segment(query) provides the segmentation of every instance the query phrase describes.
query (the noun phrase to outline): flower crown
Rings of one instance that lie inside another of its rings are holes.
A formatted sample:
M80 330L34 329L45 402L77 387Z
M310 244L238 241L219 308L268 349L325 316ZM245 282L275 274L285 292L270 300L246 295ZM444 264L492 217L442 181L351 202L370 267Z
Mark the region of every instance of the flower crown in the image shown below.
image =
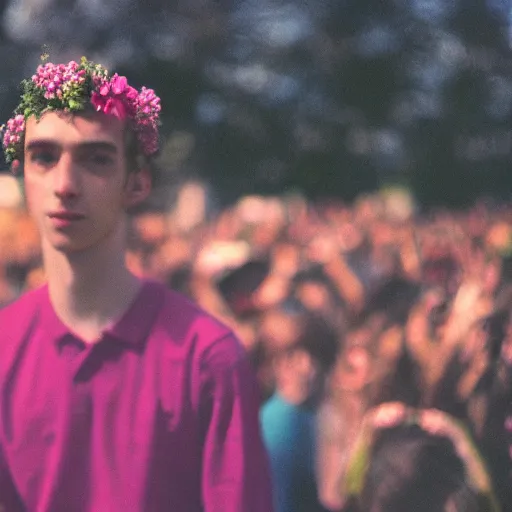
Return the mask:
M430 435L445 437L451 441L457 453L463 462L470 487L480 495L486 498L490 512L500 512L501 508L494 491L489 471L478 449L463 424L448 414L436 409L417 409L409 407L400 402L387 402L370 410L364 417L361 429L351 454L344 484L344 494L348 497L356 497L361 495L364 487L367 472L369 468L371 454L377 431L388 428L416 425Z
M128 85L126 78L115 74L109 77L107 69L82 57L80 63L72 61L67 64L55 64L43 62L32 77L21 82L22 95L20 103L14 112L14 116L3 126L3 145L6 162L10 163L20 159L23 150L22 146L26 120L33 115L38 119L47 111L62 111L71 113L92 110L115 116L122 120L127 119L136 134L140 152L147 157L154 156L159 148L158 128L159 124L160 100L151 89L144 87L139 91Z

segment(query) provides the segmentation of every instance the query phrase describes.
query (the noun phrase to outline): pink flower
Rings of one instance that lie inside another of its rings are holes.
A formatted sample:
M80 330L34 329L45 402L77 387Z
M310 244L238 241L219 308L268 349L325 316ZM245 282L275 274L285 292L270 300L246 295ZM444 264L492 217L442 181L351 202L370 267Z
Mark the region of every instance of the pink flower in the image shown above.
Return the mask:
M18 141L11 139L19 136L17 135L24 131L25 127L25 120L23 115L18 114L13 118L9 119L7 123L7 129L4 135L4 144L7 138L9 140L8 144Z
M100 86L99 91L99 92L102 96L106 96L109 94L110 90L110 86L108 83L104 83Z
M8 130L5 131L3 138L3 145L4 147L8 147L17 144L21 141L21 139L20 135L14 133L8 129Z
M111 77L107 77L107 72L100 66L89 66L85 69L79 69L81 65L73 61L66 64L58 64L46 63L38 67L36 72L32 77L32 82L36 85L47 100L58 98L63 101L62 109L68 109L67 100L69 92L81 94L89 92L81 89L82 84L86 83L87 78L91 79L93 90L90 99L92 105L97 112L102 112L107 115L112 115L122 120L128 119L137 135L141 151L146 155L153 155L158 149L158 127L159 113L161 109L160 100L152 89L144 87L139 91L129 85L126 77L115 74ZM21 138L25 128L25 120L23 115L18 115L8 121L6 130L3 135L3 143L6 148L15 148L21 142Z
M123 101L117 98L109 98L106 103L103 111L107 114L113 115L119 119L122 120L126 119L127 115L127 109Z
M138 91L134 88L130 86L127 86L125 90L125 96L130 100L134 100L136 99L138 95Z
M97 112L102 112L109 115L113 115L119 119L122 120L126 119L128 112L126 107L124 103L121 99L109 97L109 98L95 92L94 91L91 98L91 102L95 108Z
M110 82L111 88L114 94L119 95L123 93L127 87L127 81L126 77L115 74L112 78Z
M91 96L91 102L97 111L101 111L103 108L105 101L103 97L98 93L94 91Z

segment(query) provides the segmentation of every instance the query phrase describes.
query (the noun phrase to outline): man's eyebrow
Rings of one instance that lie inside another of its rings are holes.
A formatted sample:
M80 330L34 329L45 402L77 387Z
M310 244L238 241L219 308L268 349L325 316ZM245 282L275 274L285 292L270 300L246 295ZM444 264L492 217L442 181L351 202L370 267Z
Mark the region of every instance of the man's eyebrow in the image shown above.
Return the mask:
M115 154L118 152L117 146L112 142L97 140L92 140L90 141L84 141L72 146L74 150L100 150L109 152ZM60 142L50 139L35 139L28 142L26 146L26 151L31 151L39 149L46 149L60 146Z
M32 150L37 149L48 148L57 145L54 141L42 139L36 139L29 141L26 145L26 150Z

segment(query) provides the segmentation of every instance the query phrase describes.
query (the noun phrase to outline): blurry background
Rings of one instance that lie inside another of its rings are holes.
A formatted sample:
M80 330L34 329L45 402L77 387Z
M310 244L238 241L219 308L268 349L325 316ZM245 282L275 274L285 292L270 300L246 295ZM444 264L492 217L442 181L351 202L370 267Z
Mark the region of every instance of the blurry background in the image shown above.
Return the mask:
M167 184L174 186L191 177L202 179L218 202L225 206L244 194L301 191L312 199L331 195L350 200L360 194L394 182L409 186L422 204L466 205L483 194L507 200L512 184L509 160L511 147L512 72L509 21L512 9L508 0L248 0L230 1L196 0L4 0L0 2L0 57L3 65L0 80L0 116L6 120L17 103L17 87L21 79L34 73L43 45L49 45L50 61L76 60L83 54L129 76L135 84L151 86L163 97L164 146L161 158ZM162 185L163 200L169 200L168 190Z
M351 451L366 415L374 405L397 400L414 407L439 408L464 422L487 461L504 511L511 511L512 381L512 123L512 5L506 0L240 0L236 2L205 0L0 0L0 117L7 121L18 101L18 82L33 74L45 45L53 63L79 59L83 54L130 78L132 85L153 87L163 99L161 168L163 176L150 206L132 218L126 264L137 275L157 279L188 296L233 329L251 356L267 402L262 410L263 433L275 468L288 467L289 484L277 480L276 489L287 492L295 512L307 493L326 510L339 512L346 497L341 492ZM45 281L38 231L22 204L22 180L13 177L5 165L0 165L0 307ZM290 410L297 429L288 427ZM294 439L296 430L308 436Z

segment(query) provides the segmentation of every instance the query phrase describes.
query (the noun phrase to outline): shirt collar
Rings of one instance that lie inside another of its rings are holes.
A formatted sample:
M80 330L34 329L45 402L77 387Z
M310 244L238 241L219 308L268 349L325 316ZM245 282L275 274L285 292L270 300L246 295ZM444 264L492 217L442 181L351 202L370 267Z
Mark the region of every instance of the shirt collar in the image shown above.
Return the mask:
M111 327L105 330L104 334L117 340L133 345L137 345L143 342L147 337L164 302L164 286L156 282L145 280L140 290L133 302L118 322Z
M144 280L140 289L133 302L119 320L113 325L104 330L102 337L110 338L131 345L135 346L141 343L146 339L163 304L164 298L164 287L159 283L148 280ZM40 315L41 323L46 335L56 343L60 344L65 337L70 336L79 339L63 322L58 316L54 309L50 299L48 285L45 285L42 290L40 309Z

